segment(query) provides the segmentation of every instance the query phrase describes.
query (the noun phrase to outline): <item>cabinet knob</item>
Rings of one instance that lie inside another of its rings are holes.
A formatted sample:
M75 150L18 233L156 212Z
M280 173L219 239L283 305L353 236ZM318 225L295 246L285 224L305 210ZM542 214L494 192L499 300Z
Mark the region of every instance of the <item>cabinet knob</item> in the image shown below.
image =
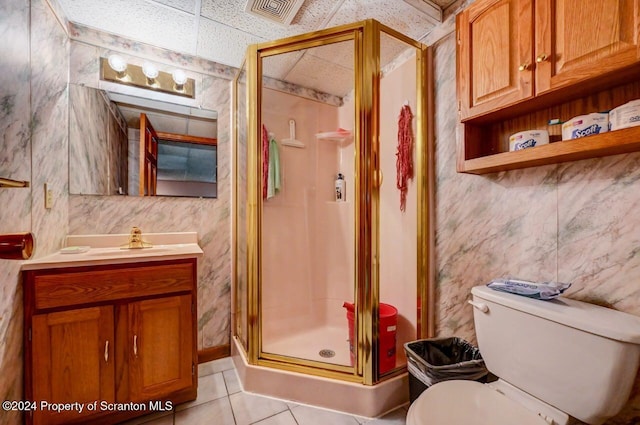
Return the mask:
M521 64L518 68L519 71L521 72L525 71L529 69L530 65L529 63L523 63L525 64Z
M109 341L107 340L105 344L104 356L105 362L108 362L109 354L108 348L109 346Z
M539 63L546 61L548 58L549 57L545 54L542 54L538 56L537 55L536 62Z
M133 347L134 355L137 357L138 350L137 345L137 335L134 335L133 342Z

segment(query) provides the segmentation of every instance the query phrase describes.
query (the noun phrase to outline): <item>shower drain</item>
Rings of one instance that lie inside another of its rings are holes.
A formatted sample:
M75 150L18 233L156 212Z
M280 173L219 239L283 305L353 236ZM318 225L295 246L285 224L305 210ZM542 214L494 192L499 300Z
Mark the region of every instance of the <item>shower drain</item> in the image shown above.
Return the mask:
M323 349L319 351L319 355L324 358L331 358L335 356L335 352L333 350L327 349Z

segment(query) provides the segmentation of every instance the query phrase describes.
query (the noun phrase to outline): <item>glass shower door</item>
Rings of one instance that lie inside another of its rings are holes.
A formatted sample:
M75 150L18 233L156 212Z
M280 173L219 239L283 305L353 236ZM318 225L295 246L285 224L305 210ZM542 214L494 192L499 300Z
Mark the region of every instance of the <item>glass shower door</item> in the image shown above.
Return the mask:
M354 125L354 39L262 56L261 102L263 170L261 238L261 307L262 353L267 356L283 356L347 367L351 367L353 361L350 351L347 311L342 304L354 301L354 220L354 146L352 132Z

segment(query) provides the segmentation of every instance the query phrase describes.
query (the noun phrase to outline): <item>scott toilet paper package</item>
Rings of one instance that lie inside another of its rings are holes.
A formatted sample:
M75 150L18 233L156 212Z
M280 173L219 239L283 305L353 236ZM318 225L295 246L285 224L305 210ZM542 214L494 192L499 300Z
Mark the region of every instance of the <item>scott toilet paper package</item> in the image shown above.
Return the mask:
M536 282L507 277L508 278L500 278L492 280L487 286L492 289L499 291L506 292L542 300L549 300L557 297L570 287L572 283L563 283L551 281L547 282Z
M609 127L609 113L590 113L592 114L583 115L572 118L563 124L562 129L562 140L570 140L602 133L607 132Z
M640 125L640 99L632 101L613 109L609 113L609 129L612 131Z
M549 143L549 135L548 131L544 130L531 130L527 131L524 131L514 134L509 137L509 151L515 151L537 146L543 145Z

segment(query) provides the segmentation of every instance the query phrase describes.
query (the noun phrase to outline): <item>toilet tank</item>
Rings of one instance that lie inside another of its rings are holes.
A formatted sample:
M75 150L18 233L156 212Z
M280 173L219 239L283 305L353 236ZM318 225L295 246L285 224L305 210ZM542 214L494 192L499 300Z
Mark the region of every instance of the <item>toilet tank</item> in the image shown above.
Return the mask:
M587 303L561 297L550 301L535 300L522 296L495 291L485 286L472 287L475 329L479 348L488 370L503 380L554 407L588 424L600 424L620 411L628 399L640 361L640 317Z

